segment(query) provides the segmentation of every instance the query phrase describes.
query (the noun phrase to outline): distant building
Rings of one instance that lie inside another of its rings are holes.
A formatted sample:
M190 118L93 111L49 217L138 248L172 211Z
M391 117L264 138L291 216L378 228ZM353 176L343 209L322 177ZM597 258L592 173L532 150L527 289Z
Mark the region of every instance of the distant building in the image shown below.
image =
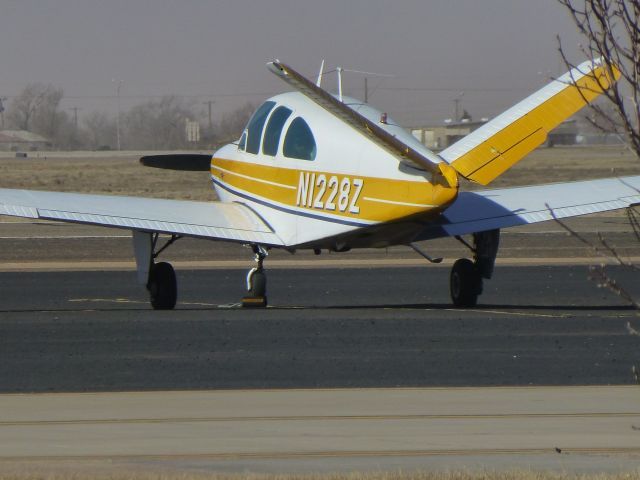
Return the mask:
M189 142L196 143L200 141L200 125L198 121L192 121L186 118L185 124L185 128L186 140Z
M0 133L0 151L35 151L51 148L51 142L46 138L40 135L30 132L22 130L2 130Z
M442 125L421 127L414 127L410 129L411 133L423 144L429 149L438 151L443 150L485 124L489 120L484 118L479 121L474 121L468 116L457 122L449 120ZM577 143L579 138L579 132L577 123L573 118L564 122L549 133L545 146L564 145L573 145Z
M434 150L442 150L446 148L486 123L486 118L479 121L473 121L469 117L457 122L447 121L445 124L437 126L415 127L410 129L412 134L422 143L428 148Z
M548 134L546 145L548 147L552 147L556 145L574 145L578 143L579 130L575 119L570 119L563 122Z

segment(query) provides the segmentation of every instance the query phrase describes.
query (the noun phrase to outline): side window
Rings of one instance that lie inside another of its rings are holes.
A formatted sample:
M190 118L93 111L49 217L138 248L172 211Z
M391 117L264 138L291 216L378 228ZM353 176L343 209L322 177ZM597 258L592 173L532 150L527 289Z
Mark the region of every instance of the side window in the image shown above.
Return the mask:
M280 136L282 133L282 128L291 114L291 110L286 107L278 107L273 112L267 123L267 127L264 132L264 138L262 141L262 153L274 157L278 151L278 145L280 142Z
M316 144L312 133L308 125L301 117L296 117L291 123L285 137L283 149L283 152L286 157L304 160L315 160L316 154Z
M275 105L275 102L269 101L262 104L254 114L248 124L247 129L246 151L250 153L257 154L259 150L260 143L262 132L266 118Z
M292 111L286 107L280 106L272 114L267 124L265 131L262 150L265 155L275 156L277 153L278 147L283 127L286 121L292 113Z

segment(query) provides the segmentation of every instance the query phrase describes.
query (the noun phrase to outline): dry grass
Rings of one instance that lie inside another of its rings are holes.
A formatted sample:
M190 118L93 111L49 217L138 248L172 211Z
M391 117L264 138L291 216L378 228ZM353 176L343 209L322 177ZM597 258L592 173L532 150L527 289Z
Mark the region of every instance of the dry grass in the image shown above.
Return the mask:
M0 156L0 187L110 194L198 200L215 200L207 172L180 172L142 167L138 162L140 154L126 153L116 155L106 152L103 156L95 153L51 154L39 153L40 159L32 155L26 159L17 159L9 155ZM490 187L499 187L606 177L610 176L636 174L640 172L640 161L627 150L621 147L556 147L537 150L493 183ZM464 188L475 188L475 186L465 182Z
M490 188L496 188L510 186L547 183L630 175L636 175L640 173L640 160L636 157L626 148L619 146L593 146L589 147L566 147L544 148L537 149L490 185Z
M0 187L75 192L141 196L161 198L169 198L195 200L212 200L216 198L207 172L180 172L143 167L138 163L139 156L121 156L123 157L31 158L24 159L8 158L0 158Z

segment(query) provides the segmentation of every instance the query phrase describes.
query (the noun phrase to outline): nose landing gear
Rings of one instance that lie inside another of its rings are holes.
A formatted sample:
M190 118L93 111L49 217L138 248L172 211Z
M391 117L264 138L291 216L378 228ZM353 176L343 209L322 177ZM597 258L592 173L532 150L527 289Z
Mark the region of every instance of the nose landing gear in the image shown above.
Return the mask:
M242 306L248 308L262 308L267 306L266 288L267 282L266 274L263 267L263 260L267 257L268 253L264 247L256 245L251 245L255 256L256 266L249 271L247 275L247 295L242 300Z

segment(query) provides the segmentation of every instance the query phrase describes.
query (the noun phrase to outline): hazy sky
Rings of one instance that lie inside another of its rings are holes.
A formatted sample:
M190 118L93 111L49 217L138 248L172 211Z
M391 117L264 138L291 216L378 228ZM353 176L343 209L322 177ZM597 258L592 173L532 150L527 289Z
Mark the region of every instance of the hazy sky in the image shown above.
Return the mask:
M253 0L0 0L0 96L15 96L27 83L39 81L62 87L65 93L64 108L80 107L80 117L95 108L116 111L116 80L122 80L122 109L156 95L171 94L185 95L204 110L203 102L212 98L216 115L250 101L257 103L272 93L288 90L286 85L266 70L265 63L276 57L314 78L324 57L329 69L335 66L395 75L370 79L370 102L388 111L405 125L438 122L452 115L454 98L463 91L462 106L476 117L496 115L559 72L561 68L555 36L559 33L574 55L579 40L567 12L554 0ZM363 98L363 75L348 72L345 76L346 93ZM325 86L335 90L334 76L326 76Z

